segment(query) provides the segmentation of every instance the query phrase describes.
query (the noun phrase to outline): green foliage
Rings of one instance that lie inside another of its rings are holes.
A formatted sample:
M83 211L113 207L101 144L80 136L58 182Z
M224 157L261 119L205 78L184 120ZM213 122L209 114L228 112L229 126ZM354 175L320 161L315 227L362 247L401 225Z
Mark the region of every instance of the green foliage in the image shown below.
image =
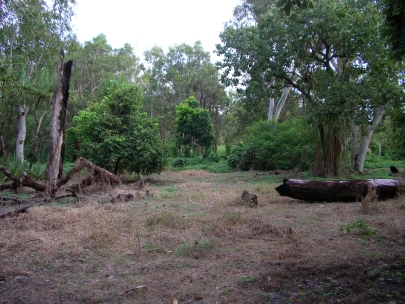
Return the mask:
M405 29L405 2L401 0L380 0L379 2L382 8L383 13L385 16L385 24L384 33L387 37L390 43L395 56L399 59L405 55L405 39L404 35Z
M196 170L205 170L214 173L219 173L230 172L234 170L228 165L227 161L219 156L215 153L211 152L207 157L200 156L192 157L186 157L168 158L168 164L170 169L175 170L183 170L187 169Z
M9 157L4 165L4 166L13 176L18 177L23 177L23 172L25 171L25 167L24 163L21 163L21 161L12 156L13 157ZM3 180L7 180L7 176L6 178L4 175Z
M308 146L303 143L308 143L308 134L302 131L302 120L297 119L288 121L277 124L273 121L260 121L248 128L248 132L244 139L244 143L234 146L228 159L228 163L231 167L243 170L248 170L252 168L258 170L273 170L277 169L286 170L299 166L303 169L307 169L313 153Z
M340 227L340 231L344 231L348 233L354 232L353 233L359 236L371 236L376 234L376 231L374 231L366 220L360 220L358 221L349 223Z
M195 155L198 155L201 150L205 152L209 151L211 146L215 142L215 137L212 133L212 126L208 111L205 110L198 107L198 101L192 96L184 100L182 104L176 107L176 111L177 115L176 120L176 137L177 145L183 149L186 155L190 155L191 149Z
M79 154L87 157L96 164L116 173L123 171L134 172L138 175L142 174L147 175L160 172L164 169L165 161L165 152L158 135L158 124L156 120L148 118L145 113L140 112L142 94L137 86L129 84L120 84L112 83L103 99L84 111L80 111L78 116L74 118L75 127L68 132L80 145Z

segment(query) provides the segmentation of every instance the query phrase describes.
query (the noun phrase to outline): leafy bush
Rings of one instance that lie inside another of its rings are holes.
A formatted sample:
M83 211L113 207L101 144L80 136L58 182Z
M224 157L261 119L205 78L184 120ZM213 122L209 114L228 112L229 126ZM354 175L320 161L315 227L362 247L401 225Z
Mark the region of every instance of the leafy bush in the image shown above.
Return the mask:
M69 130L69 135L73 137L72 141L80 144L79 154L84 155L96 164L117 174L124 171L147 175L154 173L160 173L164 168L166 161L166 152L159 137L157 120L149 118L146 114L140 111L142 95L138 87L131 84L120 84L112 83L102 100L95 103L87 109L79 112L79 115L74 117L73 121L75 126Z
M260 121L248 128L248 133L244 138L244 143L233 147L228 158L228 163L231 167L243 170L255 169L258 170L276 170L274 169L288 170L298 166L304 169L308 168L310 159L313 159L313 153L308 146L304 145L307 136L302 130L302 122L299 118L279 123L272 121Z
M200 156L194 157L188 157L168 158L168 163L169 167L173 170L177 170L182 169L180 170L188 169L201 170L205 170L214 173L219 173L230 172L234 170L228 165L225 159L221 158L220 156L215 153L211 152L207 157Z

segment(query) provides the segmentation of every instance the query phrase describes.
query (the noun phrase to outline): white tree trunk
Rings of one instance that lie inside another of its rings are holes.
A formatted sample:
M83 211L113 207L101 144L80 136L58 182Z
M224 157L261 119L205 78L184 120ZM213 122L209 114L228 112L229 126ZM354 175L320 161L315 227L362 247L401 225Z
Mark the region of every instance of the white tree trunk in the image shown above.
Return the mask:
M269 101L268 117L268 120L272 120L273 119L274 105L274 99L272 96Z
M16 139L15 152L15 158L21 163L25 162L24 161L24 146L26 135L26 116L29 109L29 106L19 106L18 109L19 112L18 117L18 131Z
M47 167L45 175L46 182L50 183L52 185L56 184L59 172L59 167L61 154L61 150L63 142L63 133L61 129L61 124L60 117L63 104L63 73L64 69L63 56L61 56L58 67L56 88L53 99L50 121L50 141L48 155Z
M370 141L375 129L378 125L382 119L385 112L385 108L381 107L378 107L374 109L374 116L372 122L367 128L365 136L364 136L360 147L358 160L359 162L359 172L363 172L364 167L364 163L368 149Z
M276 110L274 115L274 119L277 121L280 115L281 111L284 106L288 96L291 89L291 87L286 87L285 89L284 87L283 93L280 99L277 104Z
M277 121L284 106L287 99L289 93L291 89L291 87L287 87L285 88L284 89L282 95L278 101L276 107L275 105L275 101L273 97L271 97L269 103L268 116L268 120L272 120L273 118L276 122Z

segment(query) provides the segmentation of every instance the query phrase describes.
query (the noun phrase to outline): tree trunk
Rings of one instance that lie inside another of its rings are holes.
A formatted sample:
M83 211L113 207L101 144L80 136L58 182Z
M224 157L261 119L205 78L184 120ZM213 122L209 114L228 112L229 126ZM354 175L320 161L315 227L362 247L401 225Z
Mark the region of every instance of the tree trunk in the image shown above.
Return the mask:
M363 172L365 160L371 138L373 134L375 129L383 118L385 112L385 108L381 107L379 107L374 109L374 116L371 124L367 126L366 134L363 138L360 148L359 153L359 172Z
M58 78L55 92L52 105L52 109L50 121L50 142L49 146L47 167L45 175L46 181L52 185L56 185L62 161L61 156L65 130L66 110L67 100L69 95L68 91L72 64L72 61L68 61L67 63L63 63L64 56L62 50L61 53L58 70Z
M284 89L282 95L280 99L277 104L274 116L274 119L277 121L280 115L281 111L284 106L290 91L292 87L287 87L285 88Z
M62 108L60 116L61 128L62 137L61 156L59 164L59 172L58 177L63 179L64 175L63 167L65 155L66 130L67 128L67 110L69 95L70 79L73 62L74 61L70 60L64 64L64 72L63 93Z
M368 195L375 192L379 200L385 199L394 198L400 193L402 188L400 182L396 180L388 179L351 180L341 181L315 181L292 179L285 179L282 185L278 186L276 189L280 196L286 196L300 200L311 201L345 202L355 202L360 201Z
M354 171L358 172L358 156L357 151L358 133L359 127L353 120L352 127L352 131L351 150L351 166ZM356 156L357 154L357 158Z
M273 119L274 105L274 98L272 97L270 97L269 102L268 116L268 120L272 120Z
M39 135L39 131L44 117L45 117L46 112L45 110L41 116L42 117L38 117L38 114L36 113L37 122L37 126L35 135L32 146L31 150L30 161L30 170L32 167L33 163L36 159L35 154L36 156L37 144Z
M18 123L18 131L16 140L15 151L15 158L21 163L25 162L24 161L24 146L26 135L26 115L29 109L29 106L19 106Z

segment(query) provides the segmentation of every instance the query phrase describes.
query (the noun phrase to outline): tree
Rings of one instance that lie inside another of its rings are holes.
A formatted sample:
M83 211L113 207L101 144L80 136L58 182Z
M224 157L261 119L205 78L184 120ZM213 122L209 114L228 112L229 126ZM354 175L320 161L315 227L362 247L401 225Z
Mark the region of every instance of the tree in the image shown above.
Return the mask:
M121 48L115 49L108 43L107 38L104 34L99 34L90 41L86 41L82 46L75 38L69 41L70 45L68 51L69 56L75 63L75 73L77 76L72 81L72 89L75 93L71 102L75 105L70 114L70 120L77 114L79 110L85 110L93 100L99 100L103 95L105 90L109 87L111 79L120 79L119 81L130 83L137 83L139 74L141 70L139 59L135 54L133 49L130 44L126 44Z
M193 153L198 155L201 150L204 152L208 152L216 137L211 133L212 129L211 121L207 111L198 107L198 101L192 96L184 100L182 104L176 107L177 118L176 119L176 132L175 130L177 145L182 148L183 148L186 155L190 155L192 149Z
M404 1L398 0L380 0L379 2L381 5L382 11L385 18L384 31L385 36L387 37L394 55L394 58L401 59L405 54L405 5Z
M200 107L208 111L214 125L214 133L219 136L223 119L222 115L226 110L229 102L224 88L220 83L218 69L211 63L209 53L204 51L200 42L198 41L192 46L185 44L176 45L170 48L166 55L161 48L156 47L146 52L145 57L147 62L145 76L146 91L145 96L147 108L144 108L155 117L160 117L161 135L165 142L169 142L173 137L175 127L176 111L176 106L180 105L182 101L190 96L194 96L198 101Z
M56 185L58 178L63 176L63 165L64 149L66 125L66 119L67 107L69 96L69 88L72 66L73 62L70 60L64 63L64 51L61 49L60 60L58 66L58 78L52 104L50 127L50 136L49 145L47 166L45 174L45 178L50 184L52 186Z
M392 68L391 62L388 60L386 44L381 35L381 17L376 4L368 1L345 1L331 2L319 0L306 9L297 11L295 17L278 16L273 12L260 17L256 26L246 26L239 29L226 28L223 35L225 46L218 48L225 56L225 77L230 81L238 81L243 76L251 86L253 79L276 80L286 87L290 86L303 97L301 103L308 123L318 130L318 146L321 153L318 159L317 172L322 175L334 176L339 174L341 155L345 134L354 118L355 113L366 122L366 117L373 117L373 110L393 99L391 93L382 101L375 92L376 83L387 83L397 76L395 72L378 74L378 68L385 64ZM228 38L244 41L243 48L235 48L231 45L227 47ZM254 38L250 44L244 36ZM256 81L261 88L260 82Z
M223 70L222 77L222 81L225 85L237 87L239 91L243 91L245 95L244 103L247 109L251 109L258 114L257 120L265 119L277 121L286 102L291 90L291 86L285 84L276 78L272 77L267 77L268 62L266 55L271 56L271 53L265 54L259 54L265 49L260 45L267 44L267 41L262 39L257 26L261 18L264 18L268 13L272 19L276 19L281 22L280 15L275 9L274 3L263 0L246 0L234 10L234 22L227 25L220 36L224 45L216 45L216 54L225 56L223 62L217 62L217 66ZM294 75L294 66L290 74ZM267 107L266 113L262 110Z
M108 90L102 100L95 103L84 111L80 111L73 121L74 125L69 131L70 136L75 136L80 144L79 155L85 155L96 164L117 173L124 171L133 172L146 175L161 172L165 164L165 153L157 132L158 125L156 120L147 117L146 113L140 112L142 95L138 86L132 84L112 82Z
M0 84L2 95L0 102L0 111L2 120L0 132L1 144L1 154L5 160L14 146L16 156L21 162L24 160L25 122L29 108L38 107L38 101L35 86L44 70L54 70L54 52L64 46L64 40L70 36L70 21L73 11L74 0L54 0L52 5L42 0L16 0L14 1L2 1L0 5L0 64L4 73ZM16 124L14 117L19 117ZM13 134L17 134L16 140Z

